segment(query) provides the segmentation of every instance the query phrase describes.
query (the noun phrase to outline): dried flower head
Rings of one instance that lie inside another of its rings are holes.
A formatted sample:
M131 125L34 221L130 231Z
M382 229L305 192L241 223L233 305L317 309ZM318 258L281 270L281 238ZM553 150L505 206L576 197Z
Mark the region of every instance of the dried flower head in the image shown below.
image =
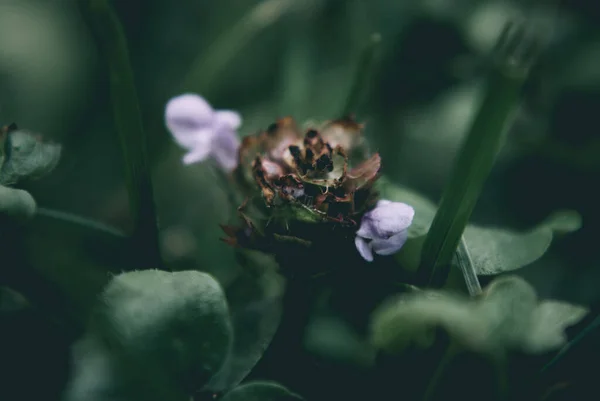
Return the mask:
M293 222L304 224L327 223L346 228L354 234L362 215L374 205L376 201L373 185L378 176L381 165L380 154L375 154L353 167L348 156L361 142L362 125L349 118L330 121L318 127L301 130L292 118L286 116L256 135L245 137L240 147L236 176L241 184L258 195L259 206L272 231L278 241L288 234L287 229ZM263 232L267 225L252 220L246 212L248 205L244 205L241 211L245 221L243 228L226 227L227 242L244 246L268 235ZM294 237L285 237L293 242L300 243L307 237L294 232ZM286 228L281 232L276 232L278 227Z
M362 128L359 124L349 119L338 120L328 123L320 130L310 128L302 133L292 118L284 118L271 125L268 129L257 136L247 138L242 145L240 152L240 167L250 165L253 179L259 187L266 205L276 211L278 216L310 222L322 222L331 221L350 224L355 224L355 217L367 209L372 185L377 177L381 163L380 156L376 154L355 168L350 168L347 156ZM331 137L332 143L325 139Z
M227 171L231 171L237 166L239 141L236 131L241 126L241 117L237 112L226 110L214 110L206 100L197 94L184 94L170 100L166 106L165 115L166 125L178 144L189 151L183 158L183 164L190 164L203 161L209 157L213 158L221 168Z

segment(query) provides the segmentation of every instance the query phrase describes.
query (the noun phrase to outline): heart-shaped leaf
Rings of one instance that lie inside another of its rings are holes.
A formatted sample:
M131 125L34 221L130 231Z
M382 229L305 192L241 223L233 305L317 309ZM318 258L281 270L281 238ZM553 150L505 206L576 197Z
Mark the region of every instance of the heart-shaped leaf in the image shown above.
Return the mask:
M286 388L274 382L268 382L251 382L237 387L225 395L221 400L224 401L299 401L303 399L300 396L290 391Z
M371 338L374 346L389 353L400 354L412 343L425 348L431 346L435 338L435 330L440 327L459 345L476 352L492 355L500 355L507 351L518 350L534 354L555 350L566 343L564 329L582 319L587 313L586 308L558 301L539 301L535 291L525 280L516 276L505 276L495 280L487 287L482 295L472 298L463 297L440 291L417 291L399 296L384 304L372 315Z
M575 231L581 227L581 217L577 212L569 210L562 210L554 213L537 226L523 232L497 227L484 227L469 223L464 231L463 236L475 269L478 275L492 275L515 270L525 266L539 259L548 249L554 237ZM410 270L416 269L420 259L420 253L424 238L430 227L437 209L434 203L416 192L401 186L397 185L382 177L378 182L378 191L383 199L407 203L415 209L415 214L412 225L409 229L409 238L402 250L397 256L402 264Z
M560 211L555 213L539 225L525 232L520 232L512 230L492 227L482 227L474 225L468 225L464 233L464 237L472 258L474 267L478 275L491 275L514 270L525 266L540 258L549 248L555 233L563 234L577 230L581 225L581 217L574 211Z
M227 304L221 287L210 275L195 271L167 272L155 270L145 270L125 273L114 277L104 290L94 312L91 316L86 337L82 343L82 351L75 355L76 374L71 384L69 394L77 394L77 388L92 394L111 393L129 399L144 400L177 399L183 394L190 394L204 385L221 367L231 346L232 333ZM87 381L89 388L81 384L88 375L80 371L88 369L88 364L97 363L106 380ZM73 395L69 400L80 399Z

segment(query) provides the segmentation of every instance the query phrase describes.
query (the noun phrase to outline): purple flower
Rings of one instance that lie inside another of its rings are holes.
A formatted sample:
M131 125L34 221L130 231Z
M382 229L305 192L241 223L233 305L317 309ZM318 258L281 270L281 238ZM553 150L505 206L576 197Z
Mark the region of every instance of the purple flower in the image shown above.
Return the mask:
M241 124L241 117L237 112L226 110L213 110L209 103L199 95L193 94L184 94L171 99L166 106L165 115L166 125L177 143L188 151L183 158L183 164L190 164L199 162L211 157L225 170L232 171L237 165L240 142L236 132Z
M409 205L399 202L394 202L386 200L380 200L374 209L368 212L363 216L359 230L355 239L355 244L360 255L367 261L373 261L373 252L380 255L390 255L399 251L406 241L408 236L408 229L412 222L414 215L414 209Z

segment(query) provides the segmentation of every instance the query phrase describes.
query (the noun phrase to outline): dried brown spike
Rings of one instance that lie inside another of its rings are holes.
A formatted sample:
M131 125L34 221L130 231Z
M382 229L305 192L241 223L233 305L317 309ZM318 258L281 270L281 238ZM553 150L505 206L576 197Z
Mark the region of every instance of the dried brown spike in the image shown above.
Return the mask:
M349 191L353 191L373 182L376 179L381 167L381 157L377 152L358 166L347 172L346 179L344 183L345 188Z
M364 124L360 124L355 121L354 118L350 116L328 122L321 130L321 135L323 139L334 147L339 145L349 151L357 145L362 139L361 135L364 128Z
M271 204L275 196L275 192L267 178L267 175L264 168L262 164L262 158L259 156L257 156L253 164L253 174L256 182L259 186L265 200L267 204Z

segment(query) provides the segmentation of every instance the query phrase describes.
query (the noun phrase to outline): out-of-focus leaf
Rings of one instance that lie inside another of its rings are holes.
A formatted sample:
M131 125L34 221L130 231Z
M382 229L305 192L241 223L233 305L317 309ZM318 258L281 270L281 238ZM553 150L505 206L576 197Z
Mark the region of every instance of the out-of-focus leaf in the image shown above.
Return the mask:
M167 272L155 270L146 270L120 274L112 279L103 292L91 317L86 334L74 350L74 374L66 392L68 401L118 399L154 401L163 400L185 400L196 390L203 386L220 368L231 346L232 333L227 304L221 287L210 275L195 271Z
M266 382L252 382L239 386L226 394L221 400L224 401L299 401L303 399L300 396L290 391L277 383L264 381Z
M238 258L243 270L239 277L225 289L234 333L231 350L222 368L210 381L205 388L216 393L233 388L241 382L259 360L270 343L279 325L282 309L281 299L283 287L282 281L276 272L277 268L276 262L269 256L253 251L241 251Z
M32 196L27 192L23 190L10 188L0 185L0 216L6 216L11 219L20 220L26 220L31 218L35 214L36 208L36 203Z
M231 346L232 332L227 303L220 285L210 275L194 271L168 272L156 270L145 270L125 273L115 276L105 289L91 319L90 329L123 358L131 361L139 371L148 369L165 374L185 388L192 386L203 386L221 367Z
M468 225L464 233L465 241L473 260L473 264L478 275L491 275L514 270L525 266L540 258L549 248L555 233L566 233L577 230L581 225L581 218L575 211L562 211L555 213L545 221L532 229L525 232L519 232L511 230L492 227L481 227L474 225Z
M566 328L575 324L585 317L589 311L584 307L554 300L547 300L540 303L533 316L534 326L530 334L530 346L533 350L559 347L568 340L563 331Z
M564 329L582 319L587 312L586 308L558 301L539 301L535 291L525 280L516 276L506 276L494 280L479 297L473 298L460 297L439 291L419 291L401 296L383 305L373 314L371 330L371 340L376 347L389 353L399 354L412 344L427 347L431 346L435 339L435 330L440 327L458 344L472 351L490 355L501 355L510 350L517 350L535 354L557 349L566 342Z
M6 275L18 290L46 313L62 315L81 328L87 320L99 293L109 281L112 274L142 268L125 235L113 229L108 229L100 224L86 220L84 224L77 220L63 218L64 213L39 208L36 214L22 230L16 246L12 246L11 250L15 255L14 266L3 266Z
M399 354L412 345L424 348L430 347L435 341L435 331L439 326L446 331L452 338L456 338L460 342L466 339L466 346L470 348L478 348L485 325L479 318L471 313L471 309L466 299L456 297L446 293L429 291L418 291L407 295L403 295L384 303L372 314L371 333L371 342L376 348L391 354Z
M73 368L71 377L63 395L62 401L188 401L189 398L182 389L170 381L165 375L159 374L143 377L147 370L142 372L135 371L136 367L125 363L108 347L103 344L97 339L88 336L76 343L72 350Z
M562 210L554 213L541 223L532 229L521 232L504 228L490 227L483 227L472 224L467 225L463 235L475 269L478 275L493 275L518 269L527 265L540 258L548 249L554 237L578 230L582 226L581 217L577 212L570 210ZM416 268L420 259L419 254L423 244L423 240L428 231L437 210L435 204L416 192L393 183L383 177L377 183L377 188L382 198L407 203L415 209L413 223L409 229L409 239L397 256L401 264L410 270Z
M57 144L43 142L39 136L29 132L17 130L9 132L4 144L4 161L0 168L0 184L7 185L14 184L24 179L36 179L48 173L55 168L58 163L61 152L61 146Z
M375 360L375 354L373 349L346 323L342 320L337 318L320 316L314 319L310 322L305 334L305 347L310 352L326 359L347 364L367 367L372 366Z

